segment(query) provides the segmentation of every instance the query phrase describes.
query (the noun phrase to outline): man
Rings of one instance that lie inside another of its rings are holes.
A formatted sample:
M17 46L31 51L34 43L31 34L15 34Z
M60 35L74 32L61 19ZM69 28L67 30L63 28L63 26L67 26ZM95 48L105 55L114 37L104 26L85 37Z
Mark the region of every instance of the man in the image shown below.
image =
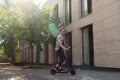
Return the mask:
M56 64L55 68L57 71L60 67L61 69L62 63L63 63L65 59L64 50L68 50L69 49L65 47L64 44L64 40L65 30L61 28L59 29L59 33L56 39L56 45L55 50L59 58L59 60L58 64Z

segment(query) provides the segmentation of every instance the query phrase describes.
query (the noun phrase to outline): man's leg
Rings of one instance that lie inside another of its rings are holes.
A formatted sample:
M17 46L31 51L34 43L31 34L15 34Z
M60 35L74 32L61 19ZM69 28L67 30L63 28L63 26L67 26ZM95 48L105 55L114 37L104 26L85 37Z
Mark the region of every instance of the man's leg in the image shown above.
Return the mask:
M59 61L59 70L62 70L62 66L64 61L65 61L65 57L63 49L60 50Z
M65 58L64 54L61 54L60 57L59 66L63 66L62 65L65 60Z
M58 65L57 63L55 67L57 70L61 69L61 67L65 59L65 57L64 52L62 48L60 48L60 49L58 52L57 51L59 60Z
M54 68L55 68L56 72L57 71L59 70L60 62L60 56L61 50L59 50L56 52L59 59L58 63L56 64Z

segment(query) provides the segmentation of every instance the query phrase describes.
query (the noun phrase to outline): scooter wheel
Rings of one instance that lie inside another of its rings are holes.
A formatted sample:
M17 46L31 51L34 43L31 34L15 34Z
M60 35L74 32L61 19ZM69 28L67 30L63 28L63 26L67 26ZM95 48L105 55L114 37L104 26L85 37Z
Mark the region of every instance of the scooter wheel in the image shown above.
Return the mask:
M50 70L51 75L55 75L55 71L56 72L53 68L52 70Z
M75 70L72 70L70 71L71 75L75 75L76 74Z

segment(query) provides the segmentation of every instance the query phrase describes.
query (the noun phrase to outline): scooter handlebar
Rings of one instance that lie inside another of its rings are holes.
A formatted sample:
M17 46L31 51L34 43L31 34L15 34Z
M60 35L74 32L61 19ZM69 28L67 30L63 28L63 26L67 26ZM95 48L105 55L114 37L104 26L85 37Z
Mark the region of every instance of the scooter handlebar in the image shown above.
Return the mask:
M69 46L68 48L70 49L72 47Z

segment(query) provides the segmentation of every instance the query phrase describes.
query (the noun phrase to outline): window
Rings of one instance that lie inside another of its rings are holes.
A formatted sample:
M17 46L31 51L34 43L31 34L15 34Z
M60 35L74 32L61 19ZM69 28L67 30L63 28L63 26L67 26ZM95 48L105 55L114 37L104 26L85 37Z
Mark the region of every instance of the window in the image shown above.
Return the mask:
M58 4L55 5L57 6L55 6L52 14L54 18L58 18ZM58 26L58 22L56 22L55 25Z
M65 22L67 25L72 22L71 15L71 0L65 0Z
M53 14L54 17L57 18L58 18L58 4L57 4L54 9Z
M92 11L92 0L81 0L81 3L82 7L81 5L82 10L81 8L82 12L81 10L81 16L83 17L91 13Z
M82 39L83 43L82 41L83 49L83 64L85 65L94 66L94 49L93 36L93 25L91 24L83 28L82 29Z

